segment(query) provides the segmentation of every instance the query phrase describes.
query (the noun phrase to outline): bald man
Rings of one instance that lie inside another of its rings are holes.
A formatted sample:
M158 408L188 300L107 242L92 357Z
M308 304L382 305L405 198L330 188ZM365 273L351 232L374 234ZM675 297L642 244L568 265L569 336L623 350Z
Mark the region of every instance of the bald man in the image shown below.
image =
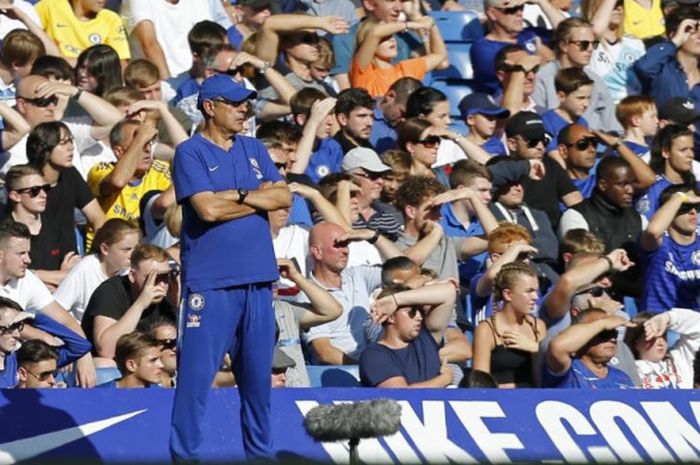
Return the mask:
M623 248L634 263L639 263L639 254L638 241L647 224L646 218L635 210L632 204L635 184L637 180L636 175L627 161L617 157L606 157L598 165L596 172L596 186L590 198L566 211L563 215L559 227L559 235L562 239L568 230L578 228L586 229L596 234L605 243L605 252L608 253L615 249ZM624 272L614 275L613 288L621 294L638 298L641 294L640 266L636 265Z
M381 268L377 266L369 266L365 265L348 268L348 243L365 240L375 245L385 260L402 254L393 243L376 231L368 229L355 229L348 231L333 223L320 223L312 229L309 238L310 252L314 262L311 279L329 292L344 307L340 317L331 322L311 328L305 337L313 349L314 363L332 365L357 364L360 354L368 342L365 332L365 324L369 321L370 295L373 291L381 286Z
M53 121L63 121L69 128L74 139L74 151L73 164L85 180L89 169L96 163L114 161L114 156L97 150L97 155L90 155L86 150L97 144L101 140L107 138L112 127L124 117L118 109L102 98L82 90L75 86L59 82L50 82L47 78L37 75L28 75L19 81L17 86L16 105L17 112L24 117L32 130L41 123ZM11 166L27 163L26 148L26 136L4 155L0 162L4 164L0 169L0 175L4 175ZM84 109L89 117L62 118L66 102L71 99Z

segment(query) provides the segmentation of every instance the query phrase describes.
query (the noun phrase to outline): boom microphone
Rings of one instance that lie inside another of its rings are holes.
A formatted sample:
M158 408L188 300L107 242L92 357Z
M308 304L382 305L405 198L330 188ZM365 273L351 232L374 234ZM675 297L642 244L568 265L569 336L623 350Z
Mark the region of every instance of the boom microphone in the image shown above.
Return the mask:
M304 421L304 425L309 435L317 441L326 442L349 440L350 444L350 464L358 464L357 447L360 439L391 435L399 431L401 424L401 407L395 400L387 399L375 399L375 400L336 405L332 404L325 404L315 407L308 412Z

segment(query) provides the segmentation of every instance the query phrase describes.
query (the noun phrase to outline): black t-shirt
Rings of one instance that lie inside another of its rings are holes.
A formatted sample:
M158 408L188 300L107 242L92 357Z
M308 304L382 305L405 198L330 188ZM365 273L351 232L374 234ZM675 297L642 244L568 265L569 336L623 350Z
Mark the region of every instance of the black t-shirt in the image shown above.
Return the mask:
M94 197L87 184L76 169L72 167L62 172L56 185L48 192L46 209L42 216L42 227L38 237L32 237L30 256L32 260L32 268L38 269L57 270L66 254L77 249L74 214L75 209L83 209Z
M545 155L542 160L545 167L546 173L543 179L538 181L532 179L528 177L523 178L522 183L524 190L524 201L529 207L538 209L544 211L547 215L555 231L556 230L561 214L559 203L562 197L577 190L575 186L561 165L549 156Z
M90 298L81 323L88 339L93 343L94 318L99 315L118 320L122 317L134 302L131 296L128 276L116 276L108 279L98 286ZM166 299L158 304L149 306L143 313L139 321L139 327L146 327L161 316L175 322L176 312Z
M347 154L351 150L358 147L354 142L349 139L344 135L342 129L335 134L334 138L340 145L342 149L344 154ZM375 150L371 143L367 140L357 139L360 147L371 148L369 149Z

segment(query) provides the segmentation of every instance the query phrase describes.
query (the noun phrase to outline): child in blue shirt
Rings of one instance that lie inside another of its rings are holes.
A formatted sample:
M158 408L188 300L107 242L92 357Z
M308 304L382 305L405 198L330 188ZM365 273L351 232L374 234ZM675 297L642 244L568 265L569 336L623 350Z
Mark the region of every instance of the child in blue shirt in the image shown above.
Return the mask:
M573 67L559 70L555 78L555 87L560 103L559 107L545 112L542 116L545 131L552 137L546 148L547 153L556 159L560 158L557 147L557 141L558 135L562 128L572 123L576 123L588 128L588 123L582 116L589 106L593 89L593 80L580 68Z
M616 117L624 129L623 143L628 147L636 154L641 157L648 163L650 156L650 149L647 139L656 135L659 122L656 105L652 97L641 95L634 95L622 99L616 108Z
M500 139L496 134L499 123L499 121L503 121L510 116L510 111L496 104L492 97L485 93L475 92L463 98L459 105L459 109L464 120L469 129L469 133L466 138L481 147L493 156L503 156L507 154L504 146Z

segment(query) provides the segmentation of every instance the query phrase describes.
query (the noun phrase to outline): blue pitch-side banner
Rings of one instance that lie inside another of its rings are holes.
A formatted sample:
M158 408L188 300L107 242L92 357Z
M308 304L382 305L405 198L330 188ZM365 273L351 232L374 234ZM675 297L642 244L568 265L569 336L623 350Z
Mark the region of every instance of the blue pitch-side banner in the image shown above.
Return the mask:
M553 462L700 462L700 391L462 390L282 389L273 391L274 438L281 456L300 456L339 463L348 462L347 446L339 443L318 444L306 435L302 424L304 413L319 404L385 397L397 399L402 405L402 430L394 436L360 442L360 458L366 462L396 463ZM0 465L29 459L46 460L98 459L105 462L167 462L169 425L173 391L164 389L132 390L85 390L0 390ZM211 393L205 428L205 460L242 460L238 419L238 397L236 389L219 389Z

